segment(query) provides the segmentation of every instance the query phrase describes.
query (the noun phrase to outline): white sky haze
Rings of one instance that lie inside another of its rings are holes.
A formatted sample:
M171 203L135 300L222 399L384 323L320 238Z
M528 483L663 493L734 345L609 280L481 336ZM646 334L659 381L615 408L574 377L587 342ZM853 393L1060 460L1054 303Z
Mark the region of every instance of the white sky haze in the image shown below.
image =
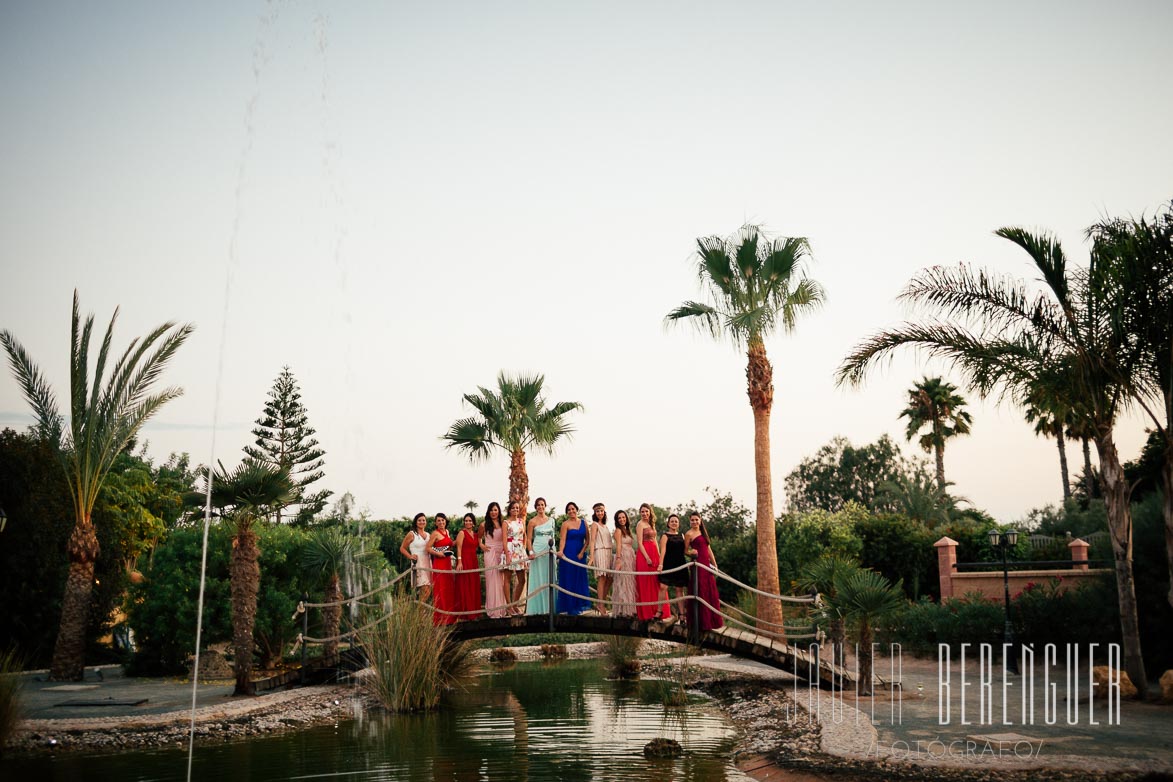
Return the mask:
M493 382L498 370L543 372L550 399L582 402L576 434L553 458L530 456L531 494L616 507L701 500L708 485L753 504L752 427L741 352L661 322L672 306L698 295L691 255L697 236L732 233L745 221L810 239L827 306L767 343L777 386L772 431L776 505L783 508L782 477L836 434L862 445L887 432L902 443L905 389L934 368L905 353L859 390L835 388L832 373L854 343L905 316L894 297L926 265L966 262L1029 277L1027 257L991 231L1012 224L1052 230L1075 260L1087 259L1081 231L1103 216L1148 213L1173 196L1173 102L1169 98L1173 5L1164 2L894 3L366 3L5 3L0 5L0 321L25 344L64 399L72 289L102 326L121 305L115 348L166 319L198 325L164 377L187 391L144 430L155 459L179 450L207 463L221 377L215 457L234 464L281 366L291 365L327 456L325 488L351 493L378 518L504 498L508 460L471 465L438 438L467 411L460 395ZM957 492L1006 522L1060 496L1055 443L1035 437L1017 409L980 401L964 389L974 416L973 435L948 444L945 469ZM31 418L8 371L0 375L0 426L25 427ZM1133 415L1119 429L1122 458L1137 456L1144 423Z

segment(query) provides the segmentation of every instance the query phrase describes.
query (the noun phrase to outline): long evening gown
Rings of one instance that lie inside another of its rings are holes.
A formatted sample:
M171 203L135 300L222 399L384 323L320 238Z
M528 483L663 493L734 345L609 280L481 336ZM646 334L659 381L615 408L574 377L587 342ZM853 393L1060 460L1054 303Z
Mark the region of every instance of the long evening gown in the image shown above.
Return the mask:
M636 588L638 600L637 615L641 620L651 620L659 614L665 619L669 618L671 612L666 601L657 606L660 594L660 583L658 577L658 570L660 561L654 528L645 525L642 532L641 551L636 553ZM651 558L651 565L646 561Z
M480 618L480 612L482 607L481 600L480 573L476 572L479 566L477 553L479 548L479 542L475 534L465 531L463 543L460 547L459 553L461 560L462 569L457 571L456 577L458 611L472 613L462 613L459 617L459 621L469 621Z
M588 575L589 571L583 566L586 556L582 549L588 544L587 523L580 519L577 529L567 529L564 551L565 560L559 560L557 574L558 585L572 594L558 593L556 603L557 612L572 615L578 615L590 609ZM584 553L582 560L578 558L580 553Z
M528 587L530 596L527 602L526 613L532 615L549 613L551 590L545 589L551 582L550 576L551 560L548 551L553 548L554 526L554 518L549 518L546 522L533 528L533 549L535 557L530 564Z
M506 611L504 607L507 601L502 582L502 572L499 568L503 559L504 544L502 527L498 526L490 535L486 524L485 533L485 544L487 548L484 558L485 568L496 568L485 570L485 604L486 612L490 618L502 618L506 616Z
M453 558L446 556L432 556L433 577L434 613L433 622L437 625L446 625L455 623L458 619L454 615L440 612L445 611L452 612L457 610L456 587L452 571L453 565ZM433 548L442 551L452 548L453 542L446 530L433 544Z
M714 574L702 568L697 568L697 591L699 598L715 608L720 608L720 602L716 580ZM720 614L699 601L697 603L699 630L706 631L723 627L723 620ZM699 535L691 541L691 546L697 553L697 563L712 567L712 560L711 549L708 541L704 535Z
M635 572L636 568L636 553L631 537L622 536L620 545L615 554L615 569L621 572L615 574L612 596L614 603L614 612L616 616L635 616L637 597Z

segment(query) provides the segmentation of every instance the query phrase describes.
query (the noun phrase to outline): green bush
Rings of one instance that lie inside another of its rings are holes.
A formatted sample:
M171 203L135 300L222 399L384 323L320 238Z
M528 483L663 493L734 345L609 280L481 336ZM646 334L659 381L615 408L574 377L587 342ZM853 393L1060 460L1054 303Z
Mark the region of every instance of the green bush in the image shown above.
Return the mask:
M825 554L834 554L857 560L862 552L862 542L855 532L856 523L870 514L865 507L849 501L841 510L834 513L818 510L788 515L777 523L777 542L780 579L783 592L793 592L805 566Z
M144 581L130 589L129 622L135 634L137 648L130 670L137 675L165 675L185 672L188 658L194 652L202 539L202 527L176 528L157 548L149 565L144 570ZM320 576L305 572L302 554L312 533L304 528L266 525L257 526L261 576L254 634L261 667L273 667L290 648L301 629L301 622L291 620L303 591L320 600L323 588ZM229 566L233 528L230 523L217 523L209 531L208 567L205 585L203 647L231 640L232 630ZM321 612L310 612L310 636L320 631Z
M860 565L875 570L894 582L903 580L906 595L914 601L925 595L937 597L939 592L936 564L937 557L933 544L941 535L927 529L920 523L897 514L866 515L856 520L854 530L861 542Z

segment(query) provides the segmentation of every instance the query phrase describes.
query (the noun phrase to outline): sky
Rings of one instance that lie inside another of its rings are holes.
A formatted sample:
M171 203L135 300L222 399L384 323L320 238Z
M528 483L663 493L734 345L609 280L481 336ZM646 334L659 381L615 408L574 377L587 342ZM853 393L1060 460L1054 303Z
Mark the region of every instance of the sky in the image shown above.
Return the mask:
M1026 255L991 233L1006 224L1053 231L1076 261L1087 259L1082 230L1103 217L1149 213L1173 196L1173 101L1168 100L1173 5L1164 2L890 3L417 2L27 3L8 1L0 11L0 326L20 338L63 399L67 392L70 305L75 287L101 328L120 306L114 349L166 320L196 324L164 378L185 390L141 434L156 460L174 451L235 464L281 367L291 366L326 457L324 486L382 518L504 499L508 458L473 464L439 440L452 422L470 413L461 396L494 383L498 371L543 373L549 400L582 402L573 437L552 456L530 455L531 495L618 507L703 501L709 486L754 504L752 417L745 393L745 354L686 329L664 329L664 314L699 294L692 255L697 237L731 234L748 221L776 235L808 237L814 255L808 273L826 288L826 306L766 343L776 376L771 438L776 509L785 508L783 476L837 434L863 445L886 433L903 443L905 391L927 373L960 378L912 353L903 354L857 389L835 387L833 373L852 345L909 315L895 299L915 272L936 264L965 263L1030 278ZM944 459L953 491L1007 523L1061 497L1056 444L1035 436L1017 408L977 398L964 390L974 419L972 435L949 442ZM0 426L25 427L32 421L15 381L6 371L0 377ZM1145 422L1132 414L1117 429L1122 459L1136 458Z

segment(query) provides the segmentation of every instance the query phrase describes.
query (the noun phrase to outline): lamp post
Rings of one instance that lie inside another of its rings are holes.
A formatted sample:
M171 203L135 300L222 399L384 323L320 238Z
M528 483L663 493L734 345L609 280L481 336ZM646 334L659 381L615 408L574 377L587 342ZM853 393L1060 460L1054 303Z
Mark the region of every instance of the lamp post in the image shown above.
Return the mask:
M1010 600L1007 553L1009 549L1016 547L1018 540L1018 531L1013 529L1002 531L990 529L989 538L991 546L1000 551L1003 565L1004 585L1005 622L1004 631L1004 651L1007 647L1010 651L1007 661L1007 670L1015 675L1019 674L1018 656L1013 647L1014 642L1010 611Z

